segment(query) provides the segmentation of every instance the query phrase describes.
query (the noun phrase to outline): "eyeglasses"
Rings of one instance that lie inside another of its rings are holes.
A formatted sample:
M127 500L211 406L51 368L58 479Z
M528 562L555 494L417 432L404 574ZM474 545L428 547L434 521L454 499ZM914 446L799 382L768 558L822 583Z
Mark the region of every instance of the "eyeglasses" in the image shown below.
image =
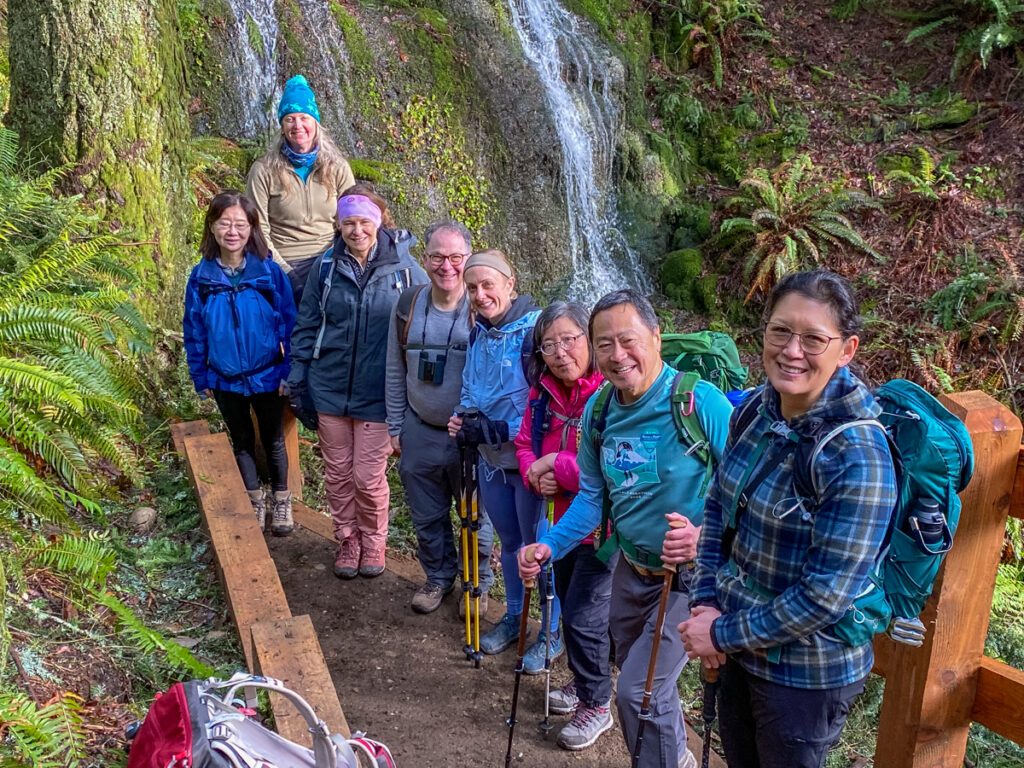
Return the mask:
M213 224L214 228L225 232L233 229L239 232L244 232L250 230L250 224L247 222L234 222L223 219L220 219Z
M442 265L446 259L453 266L459 266L468 256L468 254L457 253L449 254L428 253L426 254L431 266L438 267Z
M554 355L558 349L569 351L573 349L577 344L580 338L584 337L586 333L582 332L572 336L568 336L556 341L549 341L544 343L539 347L542 353L549 356Z
M798 336L800 346L805 354L814 356L824 353L829 346L831 341L842 338L828 336L824 334L814 332L796 333L782 324L768 324L764 329L764 339L766 343L775 347L783 348L788 345L793 336Z

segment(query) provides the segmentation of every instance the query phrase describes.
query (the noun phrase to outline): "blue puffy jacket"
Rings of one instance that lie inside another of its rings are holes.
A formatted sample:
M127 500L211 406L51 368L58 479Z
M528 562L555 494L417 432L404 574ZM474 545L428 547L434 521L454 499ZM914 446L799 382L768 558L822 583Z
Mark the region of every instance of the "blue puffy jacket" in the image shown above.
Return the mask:
M295 322L296 309L290 283L279 266L269 258L261 261L256 255L248 254L239 284L234 287L216 261L204 259L194 267L187 283L183 327L186 352L190 374L197 393L209 388L249 395L274 391L288 374L290 335Z
M524 343L527 357L532 353L533 332L540 310L529 296L518 296L496 327L480 317L471 332L463 376L460 410L477 407L490 421L506 422L509 438L499 450L483 444L479 450L482 457L492 466L518 471L519 467L512 439L519 427L528 404L530 386L526 378L524 368Z

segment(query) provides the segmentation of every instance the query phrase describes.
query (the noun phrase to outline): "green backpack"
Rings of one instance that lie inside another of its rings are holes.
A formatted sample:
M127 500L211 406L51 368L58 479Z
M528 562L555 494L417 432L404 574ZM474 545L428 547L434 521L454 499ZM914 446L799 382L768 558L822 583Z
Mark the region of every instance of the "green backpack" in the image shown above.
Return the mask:
M697 372L701 378L714 384L724 393L743 388L748 376L748 368L742 365L736 345L733 339L726 334L708 330L685 334L661 334L662 344L661 355L663 360L677 370L684 372Z

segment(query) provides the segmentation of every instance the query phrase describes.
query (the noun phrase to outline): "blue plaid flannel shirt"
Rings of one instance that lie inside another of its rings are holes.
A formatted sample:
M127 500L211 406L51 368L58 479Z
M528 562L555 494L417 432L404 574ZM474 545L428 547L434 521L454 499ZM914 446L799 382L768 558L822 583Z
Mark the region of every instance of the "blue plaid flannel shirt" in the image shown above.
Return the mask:
M814 464L815 481L824 499L819 507L797 497L792 483L792 437L816 432L823 425L877 417L881 410L868 389L843 367L834 374L817 404L789 424L781 418L778 395L768 384L754 393L760 413L743 435L735 435L735 421L743 406L734 412L726 452L708 496L690 603L714 605L724 613L712 626L712 641L755 676L795 688L822 689L846 685L866 676L873 664L872 644L853 648L831 637L827 631L846 611L867 585L869 574L879 554L897 496L896 478L884 433L876 426L849 428L827 445ZM733 569L724 562L721 541L726 519L745 473L750 479L769 461L779 465L756 489L749 489L747 511L742 515L732 549ZM767 446L752 472L746 473L761 438L767 434Z

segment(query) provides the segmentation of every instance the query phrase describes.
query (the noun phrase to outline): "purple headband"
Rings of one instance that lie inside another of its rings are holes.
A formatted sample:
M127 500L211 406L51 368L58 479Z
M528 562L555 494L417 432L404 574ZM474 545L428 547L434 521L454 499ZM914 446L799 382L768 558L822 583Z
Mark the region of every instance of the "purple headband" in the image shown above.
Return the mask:
M356 216L372 220L378 228L382 221L382 212L370 198L362 195L349 195L338 199L337 212L339 223L348 217Z

